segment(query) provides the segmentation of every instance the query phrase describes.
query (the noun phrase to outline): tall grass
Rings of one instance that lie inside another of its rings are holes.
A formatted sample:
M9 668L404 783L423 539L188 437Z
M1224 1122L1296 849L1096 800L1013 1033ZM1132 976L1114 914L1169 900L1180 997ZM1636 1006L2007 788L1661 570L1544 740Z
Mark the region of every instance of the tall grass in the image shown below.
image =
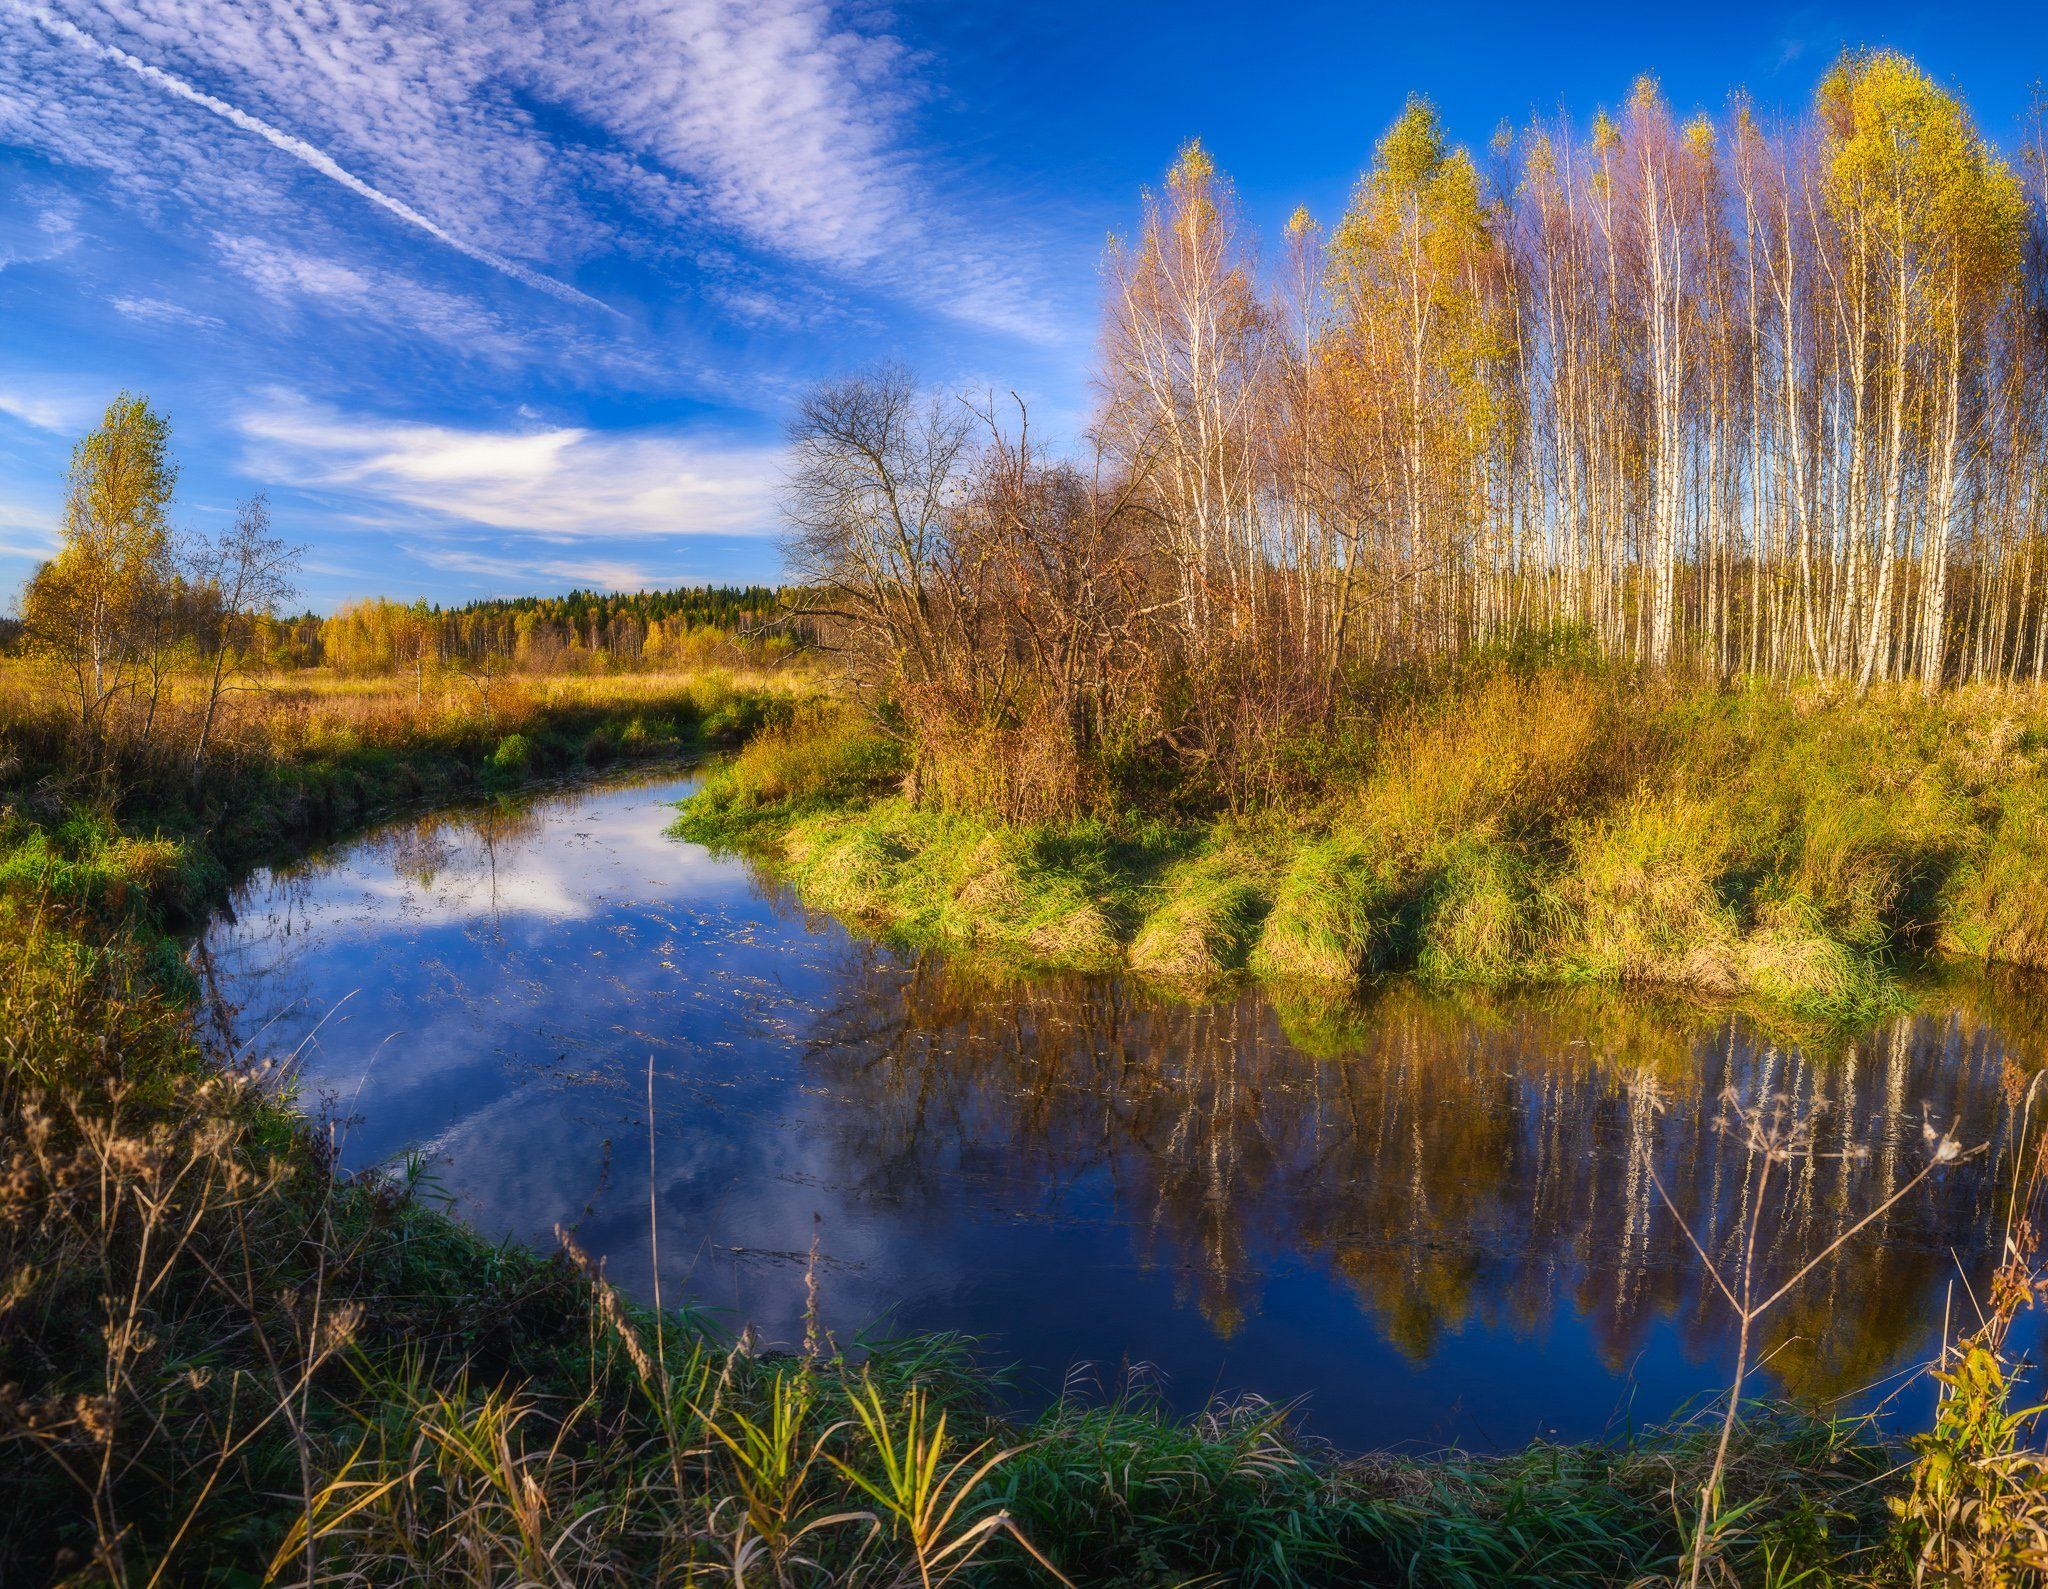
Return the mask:
M69 725L18 671L0 664L0 891L32 896L43 890L182 919L219 891L226 868L244 865L405 804L485 793L628 759L684 755L736 744L770 724L786 721L812 689L801 677L726 673L497 680L488 713L473 691L459 685L422 693L391 680L352 681L293 674L288 683L238 702L223 727L218 752L195 783L183 762L148 753L98 768L79 764Z
M741 752L682 813L680 835L745 848L782 872L813 902L914 938L1000 947L1036 963L1131 969L1197 987L1243 970L1273 981L1339 982L1410 969L1440 984L1581 983L1664 986L1840 1019L1864 1018L1897 1001L1899 970L1944 955L2048 967L2048 701L2008 691L1858 695L1685 685L1571 663L1531 667L1468 666L1386 698L1269 809L1197 818L1129 807L1062 824L1020 825L919 801L894 781L890 746L844 713L804 719Z

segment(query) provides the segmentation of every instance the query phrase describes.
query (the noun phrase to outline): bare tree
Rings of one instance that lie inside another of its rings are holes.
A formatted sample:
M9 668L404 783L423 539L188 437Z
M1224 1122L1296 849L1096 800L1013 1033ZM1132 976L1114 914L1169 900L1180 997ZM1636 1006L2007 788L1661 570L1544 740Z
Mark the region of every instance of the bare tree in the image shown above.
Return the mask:
M785 545L792 572L810 591L809 612L841 625L843 647L870 681L890 673L921 683L943 673L942 616L958 617L950 533L969 457L973 416L960 402L922 390L902 367L887 368L819 386L804 399L789 431L792 457L784 504L790 532Z
M235 661L244 653L253 619L272 614L295 594L295 578L303 550L273 535L267 498L259 492L241 505L232 526L216 540L201 544L193 559L193 583L200 588L208 608L203 637L213 653L192 753L191 776L195 788L201 779L218 720L221 701L234 676Z

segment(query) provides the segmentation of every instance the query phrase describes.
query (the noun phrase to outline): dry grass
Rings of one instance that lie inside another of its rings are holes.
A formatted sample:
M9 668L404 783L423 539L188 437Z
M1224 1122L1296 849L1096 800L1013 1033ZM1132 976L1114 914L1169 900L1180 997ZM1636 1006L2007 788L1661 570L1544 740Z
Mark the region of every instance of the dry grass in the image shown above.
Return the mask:
M1158 819L1129 808L1108 819L1014 824L954 799L928 799L913 775L896 796L891 776L846 777L836 770L860 731L840 715L819 740L818 774L796 795L762 774L765 762L804 763L807 728L795 723L757 764L751 751L700 795L681 825L690 837L751 847L819 905L929 941L1012 946L1031 961L1077 966L1122 963L1164 980L1201 987L1243 969L1267 979L1337 982L1412 968L1441 983L1580 982L1665 986L1856 1019L1895 1000L1897 969L1938 953L2048 966L2048 703L2036 692L1974 690L1930 700L1915 692L1721 690L1573 666L1530 672L1499 666L1474 669L1378 708L1347 763L1324 760L1317 785L1276 810L1204 820ZM958 750L1001 783L1001 747L973 741Z

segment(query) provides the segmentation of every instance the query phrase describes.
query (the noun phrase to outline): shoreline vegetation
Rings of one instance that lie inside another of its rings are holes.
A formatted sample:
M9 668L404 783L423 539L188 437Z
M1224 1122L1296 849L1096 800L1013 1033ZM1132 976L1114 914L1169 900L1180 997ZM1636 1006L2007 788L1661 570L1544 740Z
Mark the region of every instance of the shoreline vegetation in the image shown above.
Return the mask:
M1651 986L1819 1022L1863 1022L1903 1003L1910 973L1946 958L2048 969L2048 701L2007 690L1943 694L1698 686L1652 680L1633 670L1505 656L1473 659L1362 713L1285 811L1020 823L918 804L902 746L840 700L816 700L708 772L671 831L758 859L811 905L901 938L1045 968L1125 971L1196 996L1242 976L1305 994L1342 992L1368 977L1411 972L1433 984Z
M685 1305L662 1314L618 1296L573 1245L551 1255L485 1243L438 1209L429 1177L406 1165L348 1177L334 1169L324 1122L301 1115L282 1069L206 1045L175 937L243 866L358 825L392 804L515 789L564 770L715 745L815 711L805 681L712 678L509 681L487 724L461 692L429 698L362 684L265 696L204 788L138 777L111 807L54 791L37 741L12 722L0 889L0 1053L0 1557L9 1583L662 1581L738 1573L742 1581L1134 1583L1218 1571L1247 1584L1369 1579L1431 1586L1622 1581L1678 1563L1691 1542L1671 1504L1714 1465L1714 1427L1702 1418L1605 1442L1486 1455L1339 1454L1302 1432L1296 1414L1251 1400L1180 1419L1135 1386L1014 1420L1005 1382L956 1339L753 1344ZM1880 1478L1892 1458L1869 1426L1754 1405L1720 1481L1740 1515L1716 1536L1728 1562L1876 1560L1888 1536Z

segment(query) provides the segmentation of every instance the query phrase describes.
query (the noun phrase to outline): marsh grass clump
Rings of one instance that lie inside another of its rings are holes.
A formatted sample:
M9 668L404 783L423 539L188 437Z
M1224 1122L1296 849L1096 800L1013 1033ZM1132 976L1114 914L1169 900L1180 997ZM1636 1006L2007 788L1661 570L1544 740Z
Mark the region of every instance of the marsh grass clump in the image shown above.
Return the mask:
M1159 880L1156 902L1150 907L1129 947L1130 965L1139 973L1171 985L1198 989L1245 968L1269 909L1271 893L1259 861L1248 844L1211 848L1168 867Z
M1407 880L1389 859L1362 842L1342 836L1304 842L1292 855L1273 893L1272 906L1247 964L1256 974L1278 980L1345 982L1395 963Z
M1416 969L1427 979L1441 983L1464 981L1492 984L1527 979L1530 968L1540 966L1545 949L1542 915L1546 902L1527 855L1507 844L1468 841L1451 845L1417 903L1419 921Z
M1129 1388L1105 1405L1068 1395L1031 1426L1032 1441L1006 1474L1005 1504L1049 1539L1064 1542L1068 1561L1102 1563L1110 1572L1089 1575L1096 1582L1177 1581L1227 1574L1248 1585L1311 1583L1359 1566L1369 1508L1346 1482L1331 1454L1296 1434L1287 1412L1253 1400L1219 1404L1195 1419L1176 1419L1140 1388Z
M1726 818L1704 803L1687 798L1638 796L1573 833L1568 863L1554 885L1553 895L1567 934L1559 957L1575 979L1618 982L1688 982L1710 992L1729 993L1737 986L1734 946L1740 930L1735 908L1716 886L1726 860Z
M501 778L516 780L526 776L531 772L533 757L532 745L524 734L514 733L502 737L494 749L489 760L490 770Z
M1972 851L1953 877L1939 924L1947 947L1963 956L2038 969L2048 969L2048 778L1998 787L1991 795L1990 833L1986 842Z
M1118 962L1136 909L1136 882L1120 870L1121 843L1102 829L1004 830L973 818L921 810L896 796L849 811L822 810L792 823L776 834L771 861L812 904L864 921L909 941L1005 948L1029 964L1102 970ZM706 831L687 813L675 830L685 837Z
M738 750L709 771L673 829L678 836L699 842L730 845L743 841L752 824L817 809L858 805L878 797L897 784L904 773L900 746L843 704L829 699L806 702L792 710L783 721L768 723L748 737Z

